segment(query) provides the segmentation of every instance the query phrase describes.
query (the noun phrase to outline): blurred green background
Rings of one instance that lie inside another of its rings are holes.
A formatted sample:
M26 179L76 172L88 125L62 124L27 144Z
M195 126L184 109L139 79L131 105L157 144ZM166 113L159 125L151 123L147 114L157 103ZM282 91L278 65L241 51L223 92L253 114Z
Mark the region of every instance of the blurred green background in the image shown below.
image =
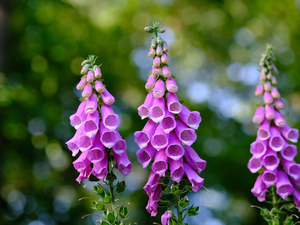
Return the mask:
M130 201L131 220L141 225L160 221L160 214L152 219L145 209L148 198L142 188L150 171L144 170L136 161L135 152L139 149L133 140L133 132L142 128L146 122L140 120L136 109L143 101L147 93L144 88L146 78L151 69L151 59L147 56L151 36L142 29L156 20L167 30L162 36L170 45L170 68L176 77L180 89L178 95L190 109L200 111L203 120L197 133L198 139L193 145L201 157L208 162L206 170L201 174L209 191L202 190L188 196L196 204L208 204L212 207L201 206L199 215L186 221L190 224L213 225L248 225L267 224L259 217L259 211L250 205L261 205L250 191L257 176L247 169L247 163L250 158L249 145L254 141L256 129L251 120L256 106L262 99L254 96L253 92L259 80L259 60L267 42L273 44L277 60L279 88L287 107L283 112L288 123L293 127L300 129L300 0L227 0L223 1L211 0L51 0L0 0L0 118L1 134L0 145L1 173L0 224L40 225L81 224L95 225L96 216L81 218L84 214L93 213L89 199L78 201L80 197L93 196L91 185L86 188L74 181L78 175L72 165L71 153L64 143L76 133L69 123L69 116L78 108L80 93L74 88L79 81L80 62L90 54L98 55L98 64L102 63L102 72L107 88L117 98L113 109L123 118L119 132L127 141L129 155L133 163L133 172L126 179L128 187L122 198L122 202ZM300 163L300 154L295 160Z

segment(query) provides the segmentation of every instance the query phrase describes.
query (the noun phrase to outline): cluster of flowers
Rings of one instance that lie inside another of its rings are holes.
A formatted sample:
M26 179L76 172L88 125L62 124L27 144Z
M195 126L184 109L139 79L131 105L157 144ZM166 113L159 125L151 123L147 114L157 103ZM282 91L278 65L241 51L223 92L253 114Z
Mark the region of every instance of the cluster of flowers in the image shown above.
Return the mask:
M132 164L129 160L125 151L127 147L125 142L116 129L120 125L120 120L113 110L110 106L114 103L115 99L107 90L100 79L102 75L99 66L92 66L91 60L85 60L82 64L83 67L81 73L83 76L77 86L77 90L83 90L82 95L83 99L76 113L70 116L70 124L77 130L73 138L72 138L66 143L68 147L72 152L72 156L76 156L80 149L81 153L80 155L73 163L74 167L80 174L76 181L80 182L88 177L92 174L104 182L108 173L108 163L112 158L112 154L118 166L118 170L125 176L129 174L131 170Z
M294 158L297 154L297 149L295 145L289 144L288 140L296 144L300 132L296 129L292 129L286 122L279 110L283 110L285 106L280 98L280 95L276 87L277 83L276 78L272 75L279 73L272 61L276 61L273 55L270 51L262 57L261 66L263 66L260 77L261 82L257 87L255 93L256 96L263 96L264 102L265 104L258 107L254 115L253 120L254 123L260 124L257 133L257 139L251 145L250 151L253 155L248 164L248 167L253 174L261 170L262 172L258 177L252 190L251 191L261 202L265 200L265 196L268 188L276 184L277 195L278 194L285 200L289 195L293 195L295 204L300 208L300 193L298 187L300 184L300 165L295 163Z
M200 113L196 111L191 112L188 108L180 103L176 95L178 87L167 64L169 60L167 55L168 49L167 43L159 36L152 39L151 48L148 55L153 58L153 63L152 72L149 77L145 87L149 92L143 104L138 107L138 112L142 119L149 117L149 119L142 131L138 131L134 133L135 141L139 146L140 150L136 153L138 162L142 164L143 168L147 167L153 158L152 170L148 181L144 187L144 189L149 196L149 200L146 209L154 217L157 213L157 206L162 194L162 189L159 183L160 179L169 168L172 181L179 182L185 174L191 183L193 192L198 191L202 186L204 180L197 174L206 168L206 161L202 160L195 151L190 147L195 141L197 137L194 129L198 129L201 120Z

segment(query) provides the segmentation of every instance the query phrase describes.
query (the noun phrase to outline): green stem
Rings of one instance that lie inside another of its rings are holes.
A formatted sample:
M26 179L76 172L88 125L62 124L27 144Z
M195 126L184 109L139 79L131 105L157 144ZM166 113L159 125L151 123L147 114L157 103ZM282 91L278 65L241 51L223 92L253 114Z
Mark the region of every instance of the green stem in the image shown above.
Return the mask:
M183 212L181 206L179 205L180 199L180 195L177 195L176 198L176 207L178 216L178 220L180 225L183 225Z
M115 198L114 192L113 188L114 190L113 186L113 182L109 181L109 189L111 194L112 200L112 204L115 204Z
M272 188L272 199L273 207L277 209L278 209L277 195L276 192L276 187L275 184Z

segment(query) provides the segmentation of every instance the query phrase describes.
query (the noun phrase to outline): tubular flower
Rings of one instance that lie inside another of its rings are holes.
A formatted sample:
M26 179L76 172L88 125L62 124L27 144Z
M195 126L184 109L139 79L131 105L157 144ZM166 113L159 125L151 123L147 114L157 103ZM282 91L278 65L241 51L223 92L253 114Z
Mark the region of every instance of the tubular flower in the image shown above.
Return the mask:
M80 174L76 180L80 183L84 179L88 178L92 174L100 180L104 181L108 173L108 168L109 162L115 161L119 171L125 176L130 173L132 166L125 151L127 147L126 142L116 130L120 123L119 115L115 114L111 106L114 102L114 98L108 91L102 83L101 76L100 66L91 66L95 61L95 57L90 55L89 59L90 63L83 66L82 73L84 74L77 86L77 90L83 90L81 102L76 113L70 116L70 124L77 130L73 138L66 142L67 146L72 152L72 156L76 156L80 152L79 156L73 163L74 167Z
M162 193L160 181L167 171L173 181L179 183L183 177L187 178L191 183L193 192L197 192L202 187L204 179L199 176L200 172L206 168L206 161L202 160L191 146L196 140L197 136L195 132L202 120L199 112L195 111L190 111L187 107L180 103L176 94L178 87L174 78L167 64L169 60L167 53L168 49L167 43L159 36L152 39L151 48L148 55L153 58L153 65L151 73L145 87L149 92L144 103L138 107L138 113L142 119L149 118L143 129L134 133L135 141L139 146L140 150L136 153L138 161L145 168L151 164L151 173L148 181L144 188L149 197L149 201L146 209L152 216L156 216L158 203ZM162 218L163 224L167 224L171 214L168 211ZM153 164L150 163L153 158Z
M261 61L262 69L260 78L261 82L257 87L254 95L262 95L264 100L264 104L259 105L253 117L253 122L259 124L257 135L257 139L251 144L250 151L253 155L248 164L249 170L253 173L261 171L251 192L257 197L260 202L265 201L266 191L272 186L276 187L276 192L281 198L286 199L289 195L293 195L294 202L297 207L299 207L299 190L298 190L300 182L300 164L295 163L294 158L297 154L297 147L288 142L297 142L299 135L299 131L290 127L286 122L280 111L284 108L284 105L280 98L280 94L276 87L277 83L276 79L274 76L278 71L273 63L274 59L272 51L272 47L268 44L267 50Z

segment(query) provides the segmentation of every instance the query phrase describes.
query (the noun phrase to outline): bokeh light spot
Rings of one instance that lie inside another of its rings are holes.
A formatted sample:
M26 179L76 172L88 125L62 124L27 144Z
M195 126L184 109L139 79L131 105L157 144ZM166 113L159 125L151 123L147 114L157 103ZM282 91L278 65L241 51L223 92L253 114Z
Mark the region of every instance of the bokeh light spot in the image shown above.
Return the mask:
M39 56L35 56L32 60L31 63L31 67L34 72L39 73L43 72L47 69L48 65L48 63L46 59L42 56L38 55Z

